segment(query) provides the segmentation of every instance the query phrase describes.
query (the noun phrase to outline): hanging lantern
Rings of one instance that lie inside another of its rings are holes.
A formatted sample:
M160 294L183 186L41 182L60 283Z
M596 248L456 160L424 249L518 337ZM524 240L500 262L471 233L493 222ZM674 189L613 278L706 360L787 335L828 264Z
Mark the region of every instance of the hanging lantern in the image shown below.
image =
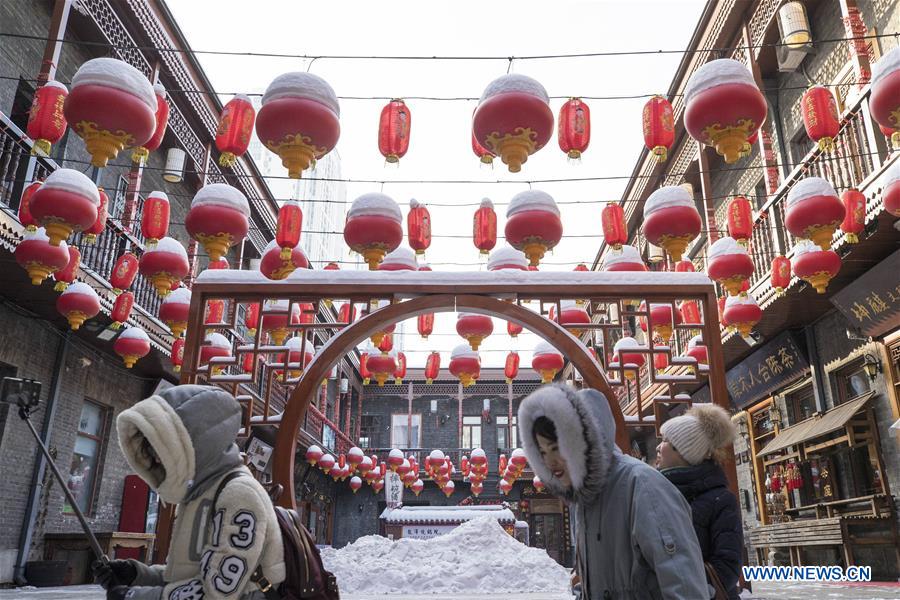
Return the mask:
M287 379L296 380L302 375L306 367L313 359L312 344L308 341L304 344L303 337L295 337L288 338L285 343L286 351L280 354L278 362L283 366L287 374L280 369L275 371L276 377L278 380L283 382Z
M130 288L139 270L139 261L136 255L129 252L124 252L117 260L110 275L109 280L113 288L113 292L117 295Z
M304 251L298 245L289 249L288 258L284 259L284 253L283 249L279 247L277 240L272 240L264 250L259 265L259 270L267 279L274 280L281 280L285 279L297 269L307 269L309 266L309 261Z
M153 87L156 98L157 104L154 121L155 125L153 133L149 139L141 145L135 148L132 154L132 161L137 164L141 164L145 163L150 153L156 151L160 146L166 131L170 112L168 103L166 97L166 91L164 87L161 83L156 83Z
M900 129L893 129L879 124L879 128L881 132L889 142L891 150L900 150Z
M701 227L701 219L692 196L686 189L680 186L664 186L652 193L645 203L643 213L644 218L643 227L644 234L649 242L665 249L675 262L681 261L683 255L691 241L699 235Z
M455 485L453 481L448 481L442 485L441 489L445 496L449 498L455 490Z
M359 476L354 476L350 479L349 486L354 494L356 494L363 484L362 480Z
M67 287L57 299L56 306L59 313L66 317L72 330L77 331L84 322L96 316L100 310L100 302L98 296L91 286L83 282L75 281Z
M56 143L62 138L66 131L67 123L63 110L64 103L68 93L66 86L56 81L51 80L47 82L35 92L33 101L29 114L26 130L27 135L35 142L30 153L36 156L39 152L48 157L51 151L51 145Z
M393 349L393 333L385 333L377 345L378 348L383 354L391 352Z
M848 243L853 244L858 243L860 234L864 231L865 227L866 205L866 199L865 195L855 188L851 188L843 192L841 199L845 209L845 216L840 228L846 235L846 239Z
M513 484L508 481L504 479L501 479L498 485L500 491L503 495L507 495L512 490Z
M363 461L366 458L362 450L358 447L354 446L347 453L347 462L350 466L352 471L356 471L359 466Z
M900 161L895 161L885 174L883 182L883 198L884 210L889 214L896 217L900 217Z
M288 314L288 300L281 299L267 305L262 311L262 316L261 325L263 332L267 333L274 344L279 346L283 345L288 335L289 331L287 327L300 324L301 320L301 308L295 303L290 306L290 314Z
M771 274L771 287L775 289L776 293L780 295L783 294L785 289L789 286L791 278L791 264L789 259L782 255L778 255L772 259Z
M152 191L144 202L142 211L141 224L141 232L145 239L148 247L152 247L156 245L159 239L167 236L168 232L170 217L170 204L167 196L164 192L156 191Z
M54 280L57 282L53 289L60 292L66 289L68 285L74 282L80 265L81 254L77 247L73 246L69 246L65 249L68 253L69 259L65 267L53 273Z
M539 493L543 492L545 487L543 483L539 477L535 475L532 480L532 484L536 492Z
M495 155L481 145L475 135L473 130L471 137L471 143L473 152L479 159L482 165L492 165Z
M350 249L362 255L369 266L369 270L376 270L386 254L393 251L400 245L403 236L402 225L402 215L395 201L385 194L375 193L367 193L354 200L348 213L344 229L344 239Z
M833 234L845 217L845 208L834 189L828 181L819 177L808 177L800 181L789 190L786 204L785 225L794 237L811 240L823 250L830 249Z
M698 365L708 365L708 352L707 347L704 343L701 335L696 335L689 340L686 355L692 357L697 360Z
M250 336L255 336L259 325L260 309L259 303L251 303L246 306L244 313L244 323Z
M396 472L398 467L402 464L405 459L402 451L396 448L390 450L387 462L391 471Z
M695 272L696 270L694 263L690 260L683 260L675 263L675 272Z
M662 371L666 369L669 365L669 360L668 355L664 352L660 352L658 353L654 353L653 359L654 367L657 371Z
M463 344L455 347L452 352L448 369L450 373L461 381L464 387L470 387L480 375L480 357L478 352L471 349L468 344Z
M149 141L156 129L157 97L152 85L142 73L124 61L112 58L96 58L83 63L71 80L71 91L64 102L64 114L73 129L84 141L93 166L102 168L121 151L126 147L141 147Z
M43 183L43 180L37 180L28 185L23 191L18 210L18 218L20 222L25 228L27 232L32 233L37 230L38 224L31 213L30 209L30 205L34 192L40 188Z
M359 371L364 385L369 385L371 378L371 372L368 368L368 363L369 353L364 351L360 353L359 364Z
M340 306L338 314L338 323L349 324L353 323L356 319L356 310L354 305L350 303L345 303Z
M397 366L393 374L394 376L394 381L395 385L401 385L403 379L406 375L407 367L407 362L406 358L405 353L401 352L397 352Z
M683 301L679 307L679 311L682 323L693 326L700 327L703 325L702 324L699 307L697 301Z
M601 220L604 237L606 243L616 250L620 250L623 244L627 243L628 239L628 233L625 221L624 211L621 205L610 201L604 208L601 213Z
M564 367L564 359L561 353L548 343L542 341L535 347L532 360L532 369L540 375L542 379L541 383L545 384L552 382L556 375Z
M138 327L130 327L124 331L118 336L113 345L113 351L123 359L126 368L131 369L138 360L149 354L151 348L150 339L144 330Z
M409 109L401 99L393 99L381 111L379 124L378 143L380 153L385 157L387 163L397 163L406 153L409 147L411 123L411 115Z
M80 172L72 169L60 168L51 173L39 188L34 191L30 199L29 210L35 221L44 228L51 244L57 246L71 235L90 228L97 219L100 202L100 194L94 182Z
M645 145L657 159L660 163L666 161L668 152L672 147L674 140L674 115L672 107L668 100L662 96L656 95L649 99L643 108L642 119L643 136Z
M517 377L519 369L520 358L517 352L513 351L507 355L505 363L504 373L505 379L507 384L511 384L513 380Z
M869 103L871 114L875 121L881 126L894 130L891 138L893 146L900 144L900 104L900 48L894 47L872 65L871 92Z
M375 333L370 338L373 345L380 346L384 337L392 334L395 330L396 324L391 324L384 329ZM372 310L376 310L390 305L390 300L378 300Z
M105 230L108 214L108 197L103 188L98 186L100 201L97 212L97 217L92 225L88 228L84 230L84 239L86 243L92 244L96 242L97 236L102 234Z
M144 252L139 261L139 272L150 281L160 296L164 297L168 295L172 289L173 285L186 277L190 271L187 253L183 245L178 241L170 237L164 237L159 240L156 246Z
M249 97L238 93L224 107L216 131L215 144L220 154L218 162L220 166L228 168L233 167L237 159L245 154L250 144L256 114Z
M171 347L171 362L173 366L173 369L176 373L180 373L183 363L185 342L185 338L176 338Z
M579 98L570 98L561 108L559 113L557 130L559 147L565 153L569 159L575 160L580 159L581 155L587 148L590 142L590 111L588 105Z
M209 371L211 375L219 375L222 371L224 366L214 363L210 364L214 358L218 358L231 357L232 344L222 334L216 333L209 333L204 340L200 348L199 357L199 366L209 365Z
M488 258L487 267L489 271L515 270L528 271L528 260L523 252L510 246L503 246L490 254Z
M833 153L835 149L834 138L839 134L840 122L836 101L830 90L820 85L816 85L809 88L803 95L800 103L804 125L808 136L813 141L817 143L820 152Z
M672 310L672 305L668 303L651 303L649 311L649 320L652 331L666 344L671 338L674 330L673 326L681 324L681 316L680 312ZM646 332L648 329L647 319L641 318L640 323L641 329ZM646 311L646 304L642 303L639 310Z
M382 353L368 356L367 366L379 387L383 387L385 382L390 378L397 368L396 359L394 355L389 353Z
M507 332L510 337L515 338L523 331L523 327L517 324L507 320Z
M325 473L329 473L336 463L335 458L331 454L325 453L321 454L317 462L317 467Z
M685 127L694 139L709 146L713 146L728 165L736 162L752 135L765 121L767 110L766 101L749 70L741 62L731 59L717 59L704 64L690 77L685 90L685 106L684 119Z
M614 353L609 365L610 369L615 369L619 368L621 362L624 369L624 376L631 380L635 379L639 370L645 363L645 354L628 350L640 348L640 344L632 337L626 336L617 341L613 348Z
M204 320L204 325L222 325L224 320L225 304L224 300L220 299L212 299L207 301L206 312Z
M424 374L427 384L432 384L434 380L439 377L441 359L439 352L431 352L426 360Z
M310 445L305 454L305 459L307 463L311 466L316 466L320 459L323 458L324 453L320 447L316 445Z
M748 282L754 271L753 262L746 248L731 237L724 237L717 240L708 248L708 274L710 278L720 283L732 296L740 294L744 283Z
M472 350L477 351L482 341L489 336L493 331L493 323L490 316L471 313L459 313L456 324L456 330L458 334L469 342Z
M431 232L430 215L428 210L425 206L420 204L416 199L410 199L410 210L407 217L407 234L410 247L414 250L417 255L422 255L429 247L431 243Z
M804 240L797 243L794 248L794 253L791 265L794 274L816 289L817 293L824 294L831 279L835 277L841 268L841 259L834 251L821 249L811 242Z
M20 266L26 270L33 285L40 285L48 276L65 268L70 263L70 256L67 243L62 242L57 246L52 246L44 228L41 227L32 232L26 231L21 242L17 246L15 252L15 259Z
M753 221L752 208L749 200L742 196L735 196L729 203L727 209L727 229L728 235L738 241L741 245L746 247L752 235L753 227Z
M748 336L753 327L762 319L762 312L754 297L750 294L738 296L730 296L726 299L723 315L728 325L738 330L742 336Z
M291 72L280 75L271 82L263 96L256 122L256 133L263 145L280 157L291 178L300 178L302 172L333 149L340 135L339 115L340 111L337 97L330 85L322 78L310 73L300 72Z
M227 260L224 257L214 261L209 261L207 268L209 270L226 270L230 268Z
M116 296L110 316L113 321L110 328L118 329L129 319L135 301L133 292L125 292Z
M417 321L417 331L423 340L427 340L429 335L433 333L435 315L432 313L427 313L418 316Z
M284 203L279 210L276 229L276 236L275 240L277 244L281 249L281 258L286 261L291 258L291 253L298 245L301 239L303 215L298 201L291 200Z
M482 255L486 255L493 249L496 244L497 238L497 217L491 201L487 198L483 198L480 205L479 209L475 212L473 228L473 238L474 244Z
M545 252L554 248L560 241L563 231L559 210L553 198L545 192L537 190L528 190L516 194L512 199L507 209L507 219L505 227L505 236L508 243L515 248L524 252L529 259L531 265L537 267Z
M555 313L555 305L550 306L550 320L558 322L562 326L566 328L573 336L580 337L586 330L576 327L580 325L588 325L592 323L590 316L584 308L576 300L560 300L561 311L558 319Z
M417 497L424 488L424 484L420 479L416 479L414 483L409 487Z
M227 253L230 247L241 242L248 234L250 210L246 197L239 189L223 183L206 184L195 194L185 221L185 227L193 239L201 243L211 260L217 260Z
M411 249L404 247L399 247L386 255L377 270L388 271L418 271L418 265L416 255Z
M647 267L641 258L640 254L634 246L623 244L620 250L610 250L604 253L601 263L601 269L608 272L627 271L648 271Z

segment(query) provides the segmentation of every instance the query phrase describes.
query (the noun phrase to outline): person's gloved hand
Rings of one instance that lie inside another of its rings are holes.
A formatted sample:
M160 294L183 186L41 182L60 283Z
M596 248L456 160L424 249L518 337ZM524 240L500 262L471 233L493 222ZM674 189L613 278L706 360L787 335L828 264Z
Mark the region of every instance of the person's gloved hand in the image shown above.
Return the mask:
M134 582L137 575L137 570L135 566L127 560L112 560L108 562L95 561L91 566L95 582L108 590L116 586L127 586Z
M108 589L106 597L107 600L124 600L130 588L124 585L117 585Z

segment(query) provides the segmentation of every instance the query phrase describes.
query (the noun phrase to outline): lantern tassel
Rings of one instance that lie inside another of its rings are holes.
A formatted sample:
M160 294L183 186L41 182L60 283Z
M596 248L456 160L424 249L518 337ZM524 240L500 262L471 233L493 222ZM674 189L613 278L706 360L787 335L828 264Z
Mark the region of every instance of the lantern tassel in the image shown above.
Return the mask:
M896 131L892 133L890 140L891 139L892 148L895 150L900 150L900 131Z
M54 287L54 291L61 292L65 290L68 286L68 282L60 281L56 283Z
M45 156L49 156L51 151L51 144L49 140L43 139L39 139L34 141L30 154L34 156L40 155L41 153Z
M667 159L667 148L664 146L657 146L653 148L652 152L656 157L658 163L664 163Z
M855 244L859 242L859 239L857 234L853 233L847 233L846 235L846 239L847 243L851 244Z
M149 150L144 147L137 147L132 153L132 162L137 165L141 165L145 163L146 160L149 156Z
M826 136L819 139L817 144L820 152L827 153L833 153L835 149L834 139Z
M283 260L290 260L291 258L292 252L292 248L288 247L283 247L281 250L280 254L280 258Z
M222 167L229 168L233 167L236 162L237 158L234 153L225 151L221 154L218 160L219 165Z

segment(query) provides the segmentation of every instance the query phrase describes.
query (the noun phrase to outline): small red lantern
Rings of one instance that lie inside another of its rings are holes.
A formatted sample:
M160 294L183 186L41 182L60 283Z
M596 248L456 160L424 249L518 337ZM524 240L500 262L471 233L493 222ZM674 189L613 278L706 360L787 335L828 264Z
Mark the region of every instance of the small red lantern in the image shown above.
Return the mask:
M403 247L399 247L387 254L378 268L378 270L387 271L418 271L418 265L416 256L410 248Z
M103 233L105 229L108 216L108 197L103 188L98 187L100 202L97 213L97 217L93 224L89 228L84 230L84 239L86 243L92 244L96 242L97 236Z
M57 246L74 232L80 232L90 228L97 219L100 202L100 194L94 182L80 172L72 169L60 168L50 174L39 188L35 190L30 200L29 209L34 219L44 227L52 245Z
M601 220L604 237L606 243L616 250L620 250L623 244L627 243L628 239L628 234L625 219L624 211L621 205L611 202L604 207L601 213Z
M361 478L357 476L354 476L350 478L349 486L355 495L361 487L362 487L363 483Z
M433 334L434 322L435 317L433 313L427 313L418 316L417 323L417 331L422 338L427 340L429 335Z
M570 98L561 108L559 113L557 130L558 134L558 142L561 150L566 153L568 158L575 160L580 159L581 155L587 148L590 142L590 111L588 105L579 98Z
M687 190L680 186L664 186L651 194L645 203L643 213L644 219L643 230L648 242L665 249L675 262L680 261L689 243L699 235L701 227L701 219L693 198Z
M340 306L338 316L338 321L341 323L348 324L353 323L356 319L356 309L354 305L350 303L345 303Z
M675 272L695 272L696 270L694 263L690 260L683 260L675 263Z
M124 252L117 260L111 272L109 280L115 294L120 294L123 290L127 290L132 284L139 270L139 259L133 254L129 252Z
M367 366L379 387L382 387L387 380L391 377L397 368L396 359L394 355L381 353L382 354L371 355L368 357Z
M148 247L155 246L160 238L167 237L170 217L170 204L167 196L164 192L156 191L152 191L144 202L142 211L141 224L141 232L145 239Z
M67 265L62 269L53 273L54 280L57 282L54 287L54 291L64 291L68 285L74 282L80 265L81 254L78 248L74 246L67 246L67 250L69 257Z
M66 317L72 330L78 330L85 321L92 318L98 314L100 310L99 298L91 286L83 282L75 281L67 287L58 298L56 304L57 310Z
M398 248L403 237L401 212L395 201L388 196L380 193L367 193L354 200L348 213L344 231L344 239L350 249L363 255L371 270L376 270L386 254Z
M482 255L486 255L493 249L496 244L497 238L497 217L492 203L488 198L484 198L481 202L479 209L475 212L473 230L473 240L476 247Z
M477 351L472 350L468 344L463 344L455 347L451 354L451 358L448 369L451 374L459 379L464 387L472 386L480 375L480 357Z
M15 252L15 258L19 265L27 271L33 285L39 285L50 275L66 267L71 262L67 244L63 241L57 246L51 245L43 227L31 232L26 231L22 241L17 246Z
M641 258L640 254L634 246L628 245L622 245L621 250L611 250L606 252L603 256L601 264L602 270L607 272L628 271L648 271L648 268Z
M379 124L378 142L379 150L385 158L387 163L398 163L408 150L411 130L411 115L409 109L401 99L394 99L384 106L381 112Z
M426 379L426 383L430 384L438 377L440 370L440 366L441 360L439 352L431 352L426 360L424 375Z
M424 484L420 479L416 479L414 483L409 487L417 497L424 488Z
M317 461L317 465L323 472L328 473L336 463L335 458L330 454L321 454L321 450L319 450L320 453ZM309 451L307 453L307 459L309 462ZM313 449L311 446L309 450Z
M315 445L310 445L305 453L305 459L307 463L311 466L316 466L319 461L323 458L324 454L322 450L319 446Z
M656 95L648 100L643 109L642 116L642 126L645 145L657 159L660 163L666 161L668 152L672 147L674 140L674 115L672 107L668 100L662 96Z
M683 301L679 308L682 322L687 325L701 326L702 324L699 307L697 301Z
M755 299L751 294L739 296L730 296L726 299L723 314L723 318L727 325L735 328L740 332L742 336L748 336L753 327L762 319L762 312Z
M376 346L383 353L390 353L393 349L393 333L384 333Z
M771 286L775 289L777 294L783 294L785 289L789 286L791 278L791 264L789 259L782 255L773 257L771 269Z
M507 384L510 384L517 377L519 369L520 358L517 352L513 351L507 355L504 370L504 374Z
M710 278L718 282L733 296L741 293L744 283L748 282L754 271L753 262L746 248L731 237L724 237L715 241L708 250L708 273Z
M288 300L278 300L262 309L262 316L261 323L262 330L268 334L274 344L282 346L289 333L288 325L297 325L301 323L301 309L299 305L295 303L291 305L290 315L288 315Z
M225 301L221 299L212 299L207 301L206 312L204 320L204 324L209 325L219 325L223 323L225 310Z
M223 257L218 260L210 261L207 266L207 270L226 270L230 268L227 260Z
M193 239L202 244L211 260L217 260L227 253L229 248L242 241L248 233L250 209L246 197L240 190L227 184L215 183L206 185L195 194L185 221L185 227Z
M508 243L515 248L524 252L529 259L531 265L537 267L545 252L554 248L560 241L563 231L559 210L553 198L545 192L537 190L528 190L516 194L512 199L507 209L507 219L505 227L505 236Z
M116 296L110 316L113 321L111 325L112 329L117 329L129 319L135 301L133 292L125 292Z
M882 56L872 67L871 86L871 92L869 103L871 114L874 119L879 125L895 130L892 136L892 144L900 143L900 126L900 49L896 47Z
M453 481L448 480L442 485L441 489L445 496L449 498L455 490L455 485Z
M517 324L507 320L507 332L510 337L515 338L523 331L523 327Z
M31 200L35 191L43 184L42 180L31 182L23 191L18 210L18 216L20 223L31 233L37 230L38 224L31 213L30 208Z
M130 327L121 333L113 344L113 349L123 360L126 368L131 369L138 360L149 354L151 347L149 338L145 331L138 327Z
M199 357L199 366L209 365L209 372L213 375L219 375L222 371L224 367L217 363L211 363L212 359L219 358L230 357L231 353L232 345L224 335L217 333L209 333L206 337L200 348Z
M541 341L535 348L532 360L532 369L540 375L544 384L551 383L557 374L564 367L564 359L561 353L548 343Z
M842 193L841 199L845 209L845 217L841 225L841 229L846 235L847 242L853 244L858 243L860 234L864 231L865 227L866 205L866 199L865 195L855 188L851 188Z
M363 385L368 385L370 381L371 377L371 372L368 368L368 362L369 354L366 352L361 352L359 360L359 368L360 376L363 381Z
M244 314L244 322L250 336L255 336L259 326L260 308L259 303L252 303L247 305Z
M288 258L284 259L284 250L280 248L277 240L273 240L268 245L264 251L259 266L260 272L267 278L271 280L281 280L285 279L297 269L308 269L309 263L304 251L298 245L289 249Z
M532 484L536 492L540 493L544 490L545 486L539 477L535 475L532 480Z
M638 371L645 363L645 354L633 351L629 352L630 349L640 348L640 344L632 337L625 336L616 342L613 349L614 354L610 362L609 367L615 369L619 368L621 362L624 369L624 376L628 379L635 379Z
M407 231L409 246L419 255L423 254L427 250L431 243L431 232L430 215L428 210L425 206L420 204L416 199L410 199L410 210L407 217Z
M512 270L528 271L528 260L524 253L509 246L503 246L490 254L488 258L487 267L489 271Z
M653 359L654 367L657 371L661 371L669 366L669 362L668 355L664 352L654 353Z
M808 136L818 144L818 149L822 152L834 152L834 138L839 134L840 122L837 106L834 96L826 87L819 85L811 86L803 95L800 104L805 128Z
M185 342L185 338L176 338L171 347L171 361L173 366L173 370L177 373L180 372L183 364Z
M314 358L312 344L307 340L305 344L303 338L294 336L288 339L284 344L288 350L280 354L279 361L284 367L287 372L287 377L282 370L275 370L277 378L281 381L285 381L286 377L290 379L296 379L300 377L307 366Z
M749 200L742 196L737 196L729 202L727 209L727 231L729 236L735 239L742 245L746 246L752 235L753 225L752 207Z
M689 340L686 355L695 358L699 365L708 365L708 351L706 346L704 343L701 335L697 335Z
M841 259L833 250L822 250L814 244L808 241L801 241L795 246L792 267L793 273L816 289L817 293L824 294L831 279L835 277L841 268Z
M245 154L250 144L256 114L248 96L237 94L224 107L216 131L215 144L220 153L219 165L228 168L233 167L237 158Z
M499 489L502 494L507 495L511 491L513 486L510 482L505 479L501 479L499 483Z
M159 319L165 323L171 331L174 337L180 337L187 327L189 318L191 299L191 291L185 287L180 287L165 297L159 309Z
M145 162L150 153L156 151L160 146L166 131L168 122L170 109L167 101L165 88L160 83L156 83L153 87L157 102L157 108L155 114L155 126L154 131L149 140L134 150L132 154L132 162L139 164Z
M665 342L671 339L673 331L673 326L681 324L681 314L677 311L673 312L671 304L667 303L650 303L649 318L651 330ZM648 327L647 320L642 318L640 322L641 329L646 332ZM640 310L646 310L646 306L643 302L640 307Z
M473 151L483 165L492 165L495 155L481 145L478 141L473 130L471 137L471 142Z
M895 161L888 170L885 176L883 186L883 198L884 210L889 214L896 217L900 217L900 161Z
M590 316L580 303L573 300L560 300L561 311L558 319L555 313L555 305L550 306L550 320L555 321L565 328L574 336L581 336L585 330L576 326L592 324Z
M834 189L828 181L819 177L807 177L796 184L788 192L785 217L785 225L794 237L811 240L823 250L830 249L833 234L845 217L845 208Z
M275 239L276 243L281 249L281 258L286 261L290 259L292 250L299 244L302 232L302 228L303 216L301 208L297 201L291 200L282 205L279 210L276 229L276 235Z
M63 108L68 91L65 85L53 80L47 82L35 92L34 99L29 114L26 131L28 136L35 141L30 154L35 155L40 151L44 156L49 156L51 151L51 145L56 143L64 136L67 126L67 122L63 112Z
M190 270L187 253L183 245L178 241L170 237L161 238L156 247L147 250L141 257L139 263L139 272L150 281L160 296L165 297L170 293L173 285L186 277Z
M482 341L493 332L493 323L491 317L484 315L469 313L460 313L457 318L456 329L457 333L469 342L472 350L477 351Z
M397 366L393 374L394 376L394 381L395 385L401 385L403 379L406 375L407 369L407 362L406 358L405 353L401 352L397 352Z

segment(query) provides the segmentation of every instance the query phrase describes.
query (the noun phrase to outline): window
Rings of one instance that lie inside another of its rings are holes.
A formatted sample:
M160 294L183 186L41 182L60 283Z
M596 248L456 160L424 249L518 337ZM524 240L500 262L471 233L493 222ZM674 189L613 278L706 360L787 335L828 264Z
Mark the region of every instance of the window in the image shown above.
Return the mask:
M359 446L364 449L380 447L380 436L378 430L380 422L377 415L362 415L360 422Z
M512 417L512 428L509 427L509 416L496 416L497 430L497 445L499 450L513 449L518 447L517 415Z
M421 414L412 414L412 425L411 436L408 431L410 419L408 414L392 414L391 439L391 448L418 448L420 443L421 419Z
M812 382L802 388L786 395L785 399L788 415L789 425L793 425L810 417L816 411L814 392Z
M10 404L6 403L0 403L0 442L1 444L4 435L6 422L9 414ZM11 365L4 363L0 363L0 381L6 377L15 377L17 372L17 368Z
M82 408L67 485L81 510L88 515L92 512L95 488L96 482L100 480L98 473L100 466L100 457L103 450L105 437L107 433L108 409L89 401L85 401ZM74 513L73 507L66 502L64 512Z
M481 447L481 416L464 416L463 420L461 448L477 448Z
M838 405L855 398L871 390L871 382L863 367L863 359L860 358L837 370L833 373L832 378L834 393L834 404Z
M800 127L790 139L790 150L792 161L792 167L801 163L805 157L813 148L814 144L810 139L807 134L804 127Z
M322 441L324 446L329 450L334 451L335 447L335 432L333 428L326 424L323 424L323 436Z

